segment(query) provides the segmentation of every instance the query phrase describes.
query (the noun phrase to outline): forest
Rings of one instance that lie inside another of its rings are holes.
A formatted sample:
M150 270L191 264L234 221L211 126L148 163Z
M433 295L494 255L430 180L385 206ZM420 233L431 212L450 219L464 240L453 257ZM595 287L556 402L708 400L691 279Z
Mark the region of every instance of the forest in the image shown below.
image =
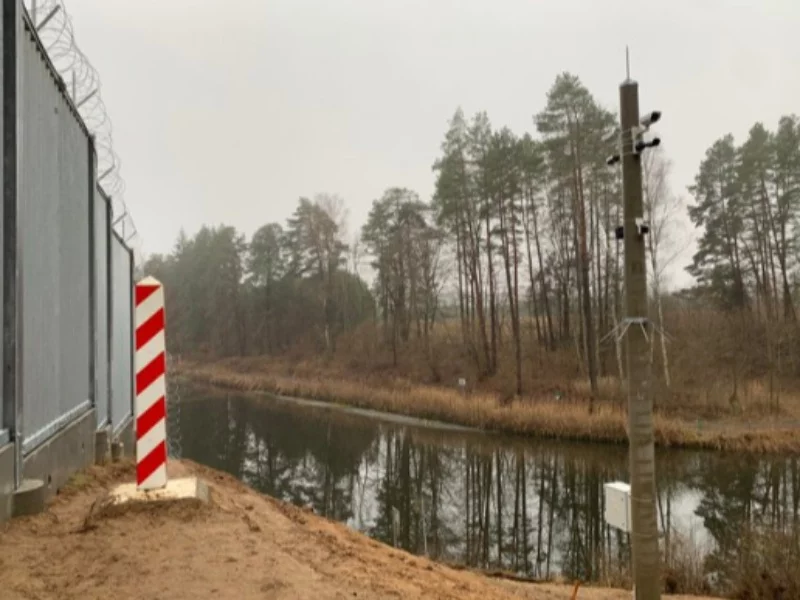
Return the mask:
M428 199L394 181L373 203L367 220L357 233L348 234L346 201L328 192L301 198L286 223L266 223L250 237L227 225L206 226L193 235L181 234L169 255L152 255L141 269L166 285L168 348L173 355L209 362L261 356L264 365L319 365L328 375L381 381L390 378L453 388L463 376L469 388L492 392L501 400L565 397L585 406L620 401L625 377L625 352L620 323L625 313L622 245L613 234L622 221L620 169L606 164L619 129L616 111L599 104L577 76L565 72L556 77L539 111L532 110L532 131L518 132L494 125L484 111L469 117L458 108L447 124L434 161L435 193ZM647 246L651 331L649 336L653 386L658 411L709 418L800 411L800 340L797 317L800 192L800 118L789 114L774 124L755 123L743 141L725 133L709 146L687 193L671 188L669 152L661 147L643 156L645 219L650 225ZM693 276L693 286L670 289L667 274L683 267ZM697 251L687 266L675 260L692 237L686 218L695 229Z

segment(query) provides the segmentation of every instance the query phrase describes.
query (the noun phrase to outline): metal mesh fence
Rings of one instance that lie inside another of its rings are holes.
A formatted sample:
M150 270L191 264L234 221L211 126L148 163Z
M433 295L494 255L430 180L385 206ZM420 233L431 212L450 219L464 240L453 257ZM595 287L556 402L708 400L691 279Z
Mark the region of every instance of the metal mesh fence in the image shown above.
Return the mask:
M97 185L94 198L94 243L95 263L94 267L95 289L95 400L98 428L107 425L110 411L110 351L109 346L110 324L109 265L109 224L110 209L107 199Z
M111 370L112 384L111 418L113 431L117 431L132 416L133 372L132 308L133 294L131 278L131 254L116 234L111 237L112 318L111 342L112 346Z
M88 134L54 80L54 74L34 34L25 24L19 44L20 66L24 74L17 101L23 125L19 132L21 143L18 196L18 233L20 248L18 252L19 285L22 291L21 348L22 376L19 382L23 403L21 432L23 451L27 453L90 407L90 242L90 147Z
M167 443L169 456L173 458L182 458L181 403L181 387L178 381L173 377L167 376L167 432L168 438ZM167 372L169 375L170 370L177 360L174 355L167 354Z

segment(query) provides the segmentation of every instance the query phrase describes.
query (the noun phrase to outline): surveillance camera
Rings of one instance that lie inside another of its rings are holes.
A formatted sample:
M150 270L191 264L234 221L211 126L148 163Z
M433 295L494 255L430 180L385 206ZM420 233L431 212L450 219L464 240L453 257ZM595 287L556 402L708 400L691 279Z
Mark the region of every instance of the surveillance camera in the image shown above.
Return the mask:
M654 148L660 145L660 138L656 137L651 140L652 141L647 142L641 139L636 142L634 146L634 153L638 155L642 153L645 149L650 148Z
M641 118L641 125L646 128L648 128L652 125L660 120L661 115L661 111L652 111Z

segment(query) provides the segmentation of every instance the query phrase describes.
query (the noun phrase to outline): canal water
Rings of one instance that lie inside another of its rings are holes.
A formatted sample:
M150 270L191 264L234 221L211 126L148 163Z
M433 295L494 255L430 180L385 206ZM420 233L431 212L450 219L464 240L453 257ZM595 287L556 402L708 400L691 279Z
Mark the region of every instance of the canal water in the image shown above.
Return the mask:
M627 571L630 547L628 536L605 525L603 483L627 478L627 455L625 446L578 444L497 435L445 427L429 427L412 420L390 418L267 396L242 395L183 387L172 392L169 422L170 452L230 473L261 492L298 505L312 507L316 513L341 522L383 542L438 559L482 568L503 569L536 578L563 576L585 580L621 581ZM798 459L687 451L660 451L657 460L659 528L666 537L667 559L684 568L698 568L719 583L732 577L742 558L741 537L754 528L773 530L799 529L800 475Z

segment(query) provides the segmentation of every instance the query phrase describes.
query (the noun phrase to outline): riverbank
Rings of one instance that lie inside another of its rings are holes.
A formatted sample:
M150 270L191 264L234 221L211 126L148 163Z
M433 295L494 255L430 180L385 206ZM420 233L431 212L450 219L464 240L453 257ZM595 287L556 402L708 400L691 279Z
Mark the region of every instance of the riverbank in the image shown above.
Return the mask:
M308 398L425 419L432 419L468 427L514 434L556 438L566 440L627 444L626 411L617 403L603 402L589 415L585 403L546 397L519 399L506 403L496 393L476 391L463 394L457 390L438 386L416 384L397 378L375 379L357 375L347 376L318 367L299 370L289 363L259 359L231 359L217 362L182 361L171 366L172 374L200 383L242 391L259 391ZM702 420L655 414L655 443L660 446L762 453L800 453L800 427L785 424L781 419L757 419L751 415Z
M550 600L575 598L573 585L523 583L452 568L388 547L338 524L257 493L229 476L188 461L169 461L170 476L198 475L210 485L211 499L209 505L183 504L150 507L109 515L95 509L115 483L134 480L134 465L125 463L92 468L73 477L42 515L10 521L0 531L0 585L4 600L58 600L166 598L176 600L214 597L222 600L277 599L408 598L482 600ZM631 597L629 591L580 587L576 598L588 600L620 600ZM672 596L677 600L692 600L690 596Z

